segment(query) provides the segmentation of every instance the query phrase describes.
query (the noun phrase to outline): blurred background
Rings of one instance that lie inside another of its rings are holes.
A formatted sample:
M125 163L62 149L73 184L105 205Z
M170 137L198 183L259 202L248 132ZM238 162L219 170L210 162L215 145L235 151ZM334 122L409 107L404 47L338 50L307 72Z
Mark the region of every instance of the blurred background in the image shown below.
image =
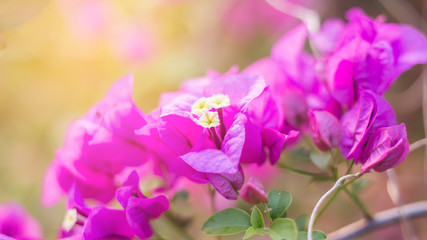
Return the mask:
M54 239L64 216L64 202L48 210L40 205L41 185L45 169L62 143L68 124L85 113L93 104L100 100L113 82L128 73L134 74L134 100L139 107L148 112L155 108L161 92L177 90L180 83L189 77L203 76L208 68L224 72L234 65L242 69L257 59L268 56L275 41L300 21L273 8L263 0L151 0L147 1L135 0L116 1L104 0L0 0L0 203L19 202L42 224L46 239ZM333 17L343 18L346 11L355 6L362 7L369 16L385 15L389 21L410 24L425 31L426 1L420 0L321 0L288 0L293 4L300 4L317 12L322 20ZM424 138L423 95L422 66L418 66L403 74L386 96L396 112L399 121L407 124L409 142ZM266 183L266 189L282 189L293 193L294 201L289 211L290 216L295 217L302 213L310 213L320 196L330 188L331 183L310 183L308 178L276 169L278 177ZM423 166L424 150L420 148L409 155L408 159L396 168L405 203L427 199L427 186L423 179ZM315 226L327 233L359 219L362 215L346 195L341 194ZM373 173L366 177L372 183L360 194L373 212L394 207L386 190L387 174ZM200 232L201 226L211 212L198 206L195 211L197 216L190 225L192 235L197 239L213 239ZM400 227L396 225L366 236L360 239L401 239ZM420 239L427 239L426 218L411 221Z

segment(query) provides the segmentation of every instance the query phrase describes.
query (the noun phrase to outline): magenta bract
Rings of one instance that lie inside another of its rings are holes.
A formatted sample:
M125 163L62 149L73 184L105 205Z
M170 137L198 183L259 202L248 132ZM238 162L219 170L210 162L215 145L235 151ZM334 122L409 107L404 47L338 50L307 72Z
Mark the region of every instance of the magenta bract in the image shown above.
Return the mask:
M340 146L342 154L348 159L354 158L356 163L360 162L359 156L366 143L371 136L373 131L380 127L396 125L396 118L390 105L381 97L369 91L361 91L359 98L355 105L345 114L343 116L341 120L342 134L342 138Z
M409 152L409 143L407 139L406 128L404 124L394 126L378 128L372 135L369 140L361 155L362 168L361 166L362 172L368 171L371 169L381 172L394 167L401 163L405 159Z
M330 113L326 111L309 111L308 115L309 117L311 129L312 138L314 142L319 149L323 151L327 151L339 146L341 139L342 135L341 130L341 126L338 120L335 116Z
M261 203L268 203L268 197L266 193L264 192L264 188L262 184L259 180L254 177L251 177L248 182L244 185L240 192L240 195L243 200L248 203L251 204L255 205Z
M23 209L20 205L16 204L6 204L4 205L0 205L0 239L21 239L34 240L43 239L41 228L38 222Z

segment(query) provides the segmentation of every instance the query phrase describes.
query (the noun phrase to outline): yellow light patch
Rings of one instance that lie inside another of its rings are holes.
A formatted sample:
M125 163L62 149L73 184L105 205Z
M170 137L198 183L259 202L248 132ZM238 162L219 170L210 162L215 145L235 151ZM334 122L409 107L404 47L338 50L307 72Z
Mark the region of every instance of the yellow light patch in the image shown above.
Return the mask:
M212 108L207 102L207 98L205 97L203 97L199 99L192 105L192 108L191 113L192 113L198 116L202 116L203 114L204 113L208 111Z
M207 104L213 108L217 109L230 106L230 100L228 96L224 94L217 94L212 96L207 99Z
M220 125L219 117L217 112L213 112L209 111L204 113L203 114L199 119L198 123L203 127L208 128L215 127Z
M70 231L77 221L77 213L76 209L68 209L66 213L62 224L62 228L68 232L69 231Z

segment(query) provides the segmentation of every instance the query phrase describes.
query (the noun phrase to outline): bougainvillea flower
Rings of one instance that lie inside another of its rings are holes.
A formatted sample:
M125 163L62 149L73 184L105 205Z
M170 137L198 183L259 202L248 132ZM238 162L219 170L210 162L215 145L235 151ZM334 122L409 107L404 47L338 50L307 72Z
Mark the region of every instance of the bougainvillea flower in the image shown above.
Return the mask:
M70 127L63 146L58 151L46 174L44 182L43 202L47 205L54 203L76 183L83 197L96 199L102 202L109 202L114 196L117 186L113 177L127 167L140 165L149 158L149 151L136 142L137 138L134 132L146 124L145 117L141 110L132 101L132 77L129 75L116 82L109 91L103 100L98 103L82 118L75 121Z
M134 170L125 182L122 187L118 189L116 195L117 199L122 206L125 210L125 216L130 226L135 233L137 237L144 239L150 237L153 233L148 220L157 218L161 216L161 214L169 209L169 203L166 197L162 196L152 197L154 198L148 198L142 194L139 188L139 178L136 172Z
M216 190L219 193L225 198L229 200L236 200L238 197L238 190L241 189L244 183L244 174L242 169L240 165L236 173L230 174L225 173L221 174L205 173L205 177L212 185Z
M343 116L341 120L342 134L342 140L340 146L342 154L348 159L354 158L356 163L358 163L360 153L371 136L373 131L380 127L384 127L396 125L396 118L392 108L387 101L380 96L370 91L362 91L356 104L345 114Z
M317 66L315 58L304 51L304 46L308 36L307 28L303 25L300 25L285 35L273 46L270 58L265 58L257 61L245 69L243 72L249 74L261 75L271 87L272 98L279 104L279 110L283 112L287 123L295 129L302 130L306 127L308 122L307 113L308 109L321 110L326 110L340 118L341 112L341 108L337 102L333 99L326 87L320 80L318 72L314 66Z
M311 38L318 50L324 55L329 55L333 53L337 46L336 45L345 27L345 23L341 19L337 19L331 18L333 19L327 19L322 25L320 30L312 35Z
M142 239L149 238L153 233L148 220L157 218L165 211L169 209L169 202L164 196L160 196L149 198L142 194L139 188L139 178L135 170L133 171L123 185L117 191L116 196L118 201L124 209L110 209L103 205L97 205L91 208L86 205L78 190L77 185L73 185L70 191L68 202L68 209L62 226L61 237L65 239L78 239L83 237L85 239L132 239L136 236Z
M287 146L291 146L299 140L300 135L300 131L290 130L287 134L283 134L276 130L270 128L266 128L261 131L261 134L264 148L267 150L271 164L275 164L279 160L281 153Z
M68 195L67 208L61 228L60 235L63 238L74 237L82 235L84 230L84 225L91 211L91 209L85 204L84 200L81 195L76 186L76 184L74 184L69 191Z
M365 41L359 38L358 37L338 50L329 58L326 66L325 75L329 88L333 97L342 104L351 107L356 97L356 88L354 85L354 77L357 64L362 63L370 45Z
M131 239L135 234L129 225L126 219L125 212L122 210L114 209L110 209L102 205L97 205L91 208L87 206L78 189L76 183L70 189L68 197L67 210L65 214L61 229L61 239L73 240L84 239L107 239L111 240L118 239Z
M251 177L247 183L243 186L240 192L240 195L243 200L248 203L251 204L255 205L261 203L268 203L268 197L266 193L264 192L264 188L262 184L257 178L253 177Z
M337 41L333 44L336 48L331 54L326 66L326 79L333 95L340 103L350 107L358 96L357 92L360 88L373 91L381 96L399 76L403 72L407 70L414 65L427 62L427 40L423 34L417 30L409 26L401 24L392 24L384 23L385 18L381 15L376 19L372 19L364 14L362 10L356 8L351 10L347 14L348 23L342 30L340 36L333 38Z
M237 191L243 184L243 174L239 164L250 163L262 164L268 158L261 131L267 129L280 130L284 120L277 113L278 106L271 96L268 88L263 79L257 76L234 74L230 72L222 76L213 75L196 80L184 83L181 92L173 94L168 94L162 99L169 99L169 103L162 106L160 119L159 136L183 161L196 171L194 176L209 182L225 197L231 199L237 199ZM192 88L190 83L196 84L199 88ZM283 138L287 136L278 134L278 138Z
M342 135L341 130L341 126L339 120L335 116L330 113L326 111L309 111L308 116L310 121L311 133L312 138L314 142L319 149L323 151L327 151L340 145Z
M20 205L16 204L8 204L4 205L0 205L0 239L6 239L4 240L13 239L18 239L35 240L43 238L41 228L37 221L26 212Z
M110 240L117 239L129 240L134 238L135 234L130 226L127 221L125 213L123 210L113 209L98 206L92 209L88 218L84 226L83 239L106 239Z
M363 173L371 169L381 172L394 167L402 162L407 156L409 152L409 143L407 139L406 127L403 123L395 126L388 127L384 127L376 129L370 138L368 142L361 155L362 166L361 168Z

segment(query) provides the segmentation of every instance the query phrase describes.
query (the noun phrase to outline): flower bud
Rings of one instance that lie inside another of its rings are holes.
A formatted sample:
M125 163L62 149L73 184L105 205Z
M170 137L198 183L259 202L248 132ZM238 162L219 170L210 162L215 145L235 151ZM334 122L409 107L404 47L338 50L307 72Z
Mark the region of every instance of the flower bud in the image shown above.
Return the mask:
M263 186L259 181L259 180L253 177L251 177L247 183L243 186L240 192L240 195L243 200L248 203L254 205L260 203L268 203L268 197L266 193L265 194Z

